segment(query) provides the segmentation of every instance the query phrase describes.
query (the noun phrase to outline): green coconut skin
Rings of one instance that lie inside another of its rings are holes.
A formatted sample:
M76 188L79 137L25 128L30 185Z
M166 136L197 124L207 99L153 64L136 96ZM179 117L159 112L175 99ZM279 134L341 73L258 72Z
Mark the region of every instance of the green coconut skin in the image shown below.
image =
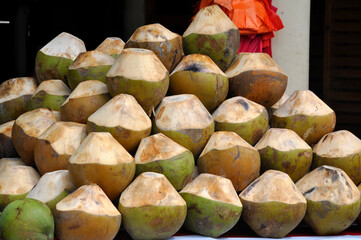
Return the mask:
M225 233L234 227L240 218L242 211L242 207L235 205L218 201L207 199L190 193L182 192L180 194L187 203L187 216L183 226L186 229L199 234L210 237L216 238Z
M192 33L183 38L183 50L186 56L187 55L195 53L202 54L209 56L218 66L224 72L230 65L236 56L239 48L240 42L240 35L238 29L231 29L227 31L222 33L210 35L202 34Z
M163 174L170 182L177 191L180 190L188 183L192 176L193 171L195 167L194 158L190 151L186 151L181 154L168 159L154 161L146 163L140 163L136 164L136 176L144 172L155 172Z
M64 191L60 193L57 197L45 203L49 208L52 211L52 213L55 208L57 203L59 202L67 196L69 195L69 192L68 192L64 190Z
M312 149L297 149L289 151L280 151L271 147L267 146L267 147L259 150L260 155L261 159L261 173L271 169L278 170L287 173L294 182L298 181L302 177L306 174L310 167L312 162Z
M27 240L31 239L42 240L50 240L54 238L54 221L52 213L50 209L45 204L40 201L33 199L16 200L9 205L2 213L0 219L0 238L4 240Z
M90 80L98 80L102 82L106 83L107 80L106 75L109 70L111 67L111 65L99 65L101 66L89 67L84 67L76 69L69 69L67 74L68 82L69 86L73 91L79 83L83 81Z
M124 207L119 202L119 211L121 212L123 219L123 225L127 233L134 239L145 239L149 240L156 239L167 239L174 235L181 227L183 224L187 214L187 205L171 206L154 206L132 207Z
M29 101L32 96L33 95L24 95L19 97L18 97L2 103L0 103L0 124L1 124L14 120L19 116L27 111L27 106Z
M28 106L28 112L37 108L48 108L52 110L59 111L60 111L60 107L67 98L68 97L67 95L63 96L47 94L45 91L40 91L30 99Z
M0 211L3 211L6 207L8 205L14 201L19 200L21 200L25 199L28 193L27 191L26 193L14 195L2 194L0 194Z

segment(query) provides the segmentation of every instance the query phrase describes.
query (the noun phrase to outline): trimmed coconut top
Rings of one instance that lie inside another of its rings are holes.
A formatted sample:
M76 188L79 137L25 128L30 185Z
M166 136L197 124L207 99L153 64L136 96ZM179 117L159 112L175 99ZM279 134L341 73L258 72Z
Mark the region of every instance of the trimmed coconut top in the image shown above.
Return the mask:
M151 205L160 206L182 206L186 205L186 203L169 181L163 174L152 172L144 172L137 177L122 193L120 197L119 202L123 207L134 207L153 206Z
M361 140L349 131L345 130L340 130L325 135L321 138L319 142L314 146L313 151L317 155L322 157L335 158L344 157L355 154L361 153Z
M176 67L171 74L171 75L177 72L188 71L206 73L213 73L221 75L225 77L227 77L226 76L222 70L217 66L209 56L200 54L191 54L182 58L180 62Z
M12 165L26 165L24 161L20 158L3 158L1 159L0 160L0 172L2 171L5 166Z
M89 185L84 185L79 188L71 194L66 197L56 204L56 210L61 211L82 211L88 213L88 214L108 216L119 216L120 214L118 210L109 199L103 191L99 186L95 184Z
M15 120L11 120L13 121L10 121L0 125L0 135L4 135L10 138L12 137L12 128L14 124Z
M61 80L53 79L55 80L47 80L40 83L35 93L33 94L35 95L41 91L43 91L47 93L47 94L61 96L67 96L72 93L71 92L70 88Z
M110 55L98 50L92 50L94 51L89 51L80 53L76 58L72 64L73 65L69 66L69 70L77 69L81 68L92 67L108 65L113 65L115 61L114 57L110 56Z
M202 129L207 127L214 122L212 116L197 97L192 94L178 94L180 95L169 96L165 97L158 106L155 112L155 120L158 128L166 131L171 130L198 129Z
M259 150L269 147L276 149L280 151L290 151L299 149L303 149L312 150L310 146L296 133L293 130L281 128L271 128L266 131L266 132L258 142L255 146L256 149Z
M233 186L232 182L227 178L207 173L203 173L196 177L196 178L180 191L180 193L187 193L191 194L211 200L218 201L235 205L242 207L242 205L236 191Z
M284 103L285 103L290 96L289 94L285 93L284 93L281 98L282 99L280 99L270 108L273 109L274 111L276 110Z
M122 76L129 79L136 80L143 80L153 82L161 81L165 78L168 73L167 69L164 66L155 53L150 50L146 49L136 48L127 48L124 49L108 72L106 76L109 77L117 77Z
M58 171L49 172L43 175L39 180L33 189L27 194L26 198L30 198L39 200L46 203L58 197L61 193L65 191L70 192L74 191L76 188L72 182L69 174L68 170L56 170Z
M155 161L169 159L173 157L181 154L188 150L163 134L159 133L142 139L135 155L135 162L138 164L142 164Z
M244 123L254 119L258 117L262 114L268 115L265 107L252 101L240 96L236 96L223 101L213 113L212 115L215 121L219 122L238 123Z
M0 175L0 194L15 195L24 194L28 192L33 188L40 178L39 174L33 167L22 165L7 165L1 170Z
M52 125L37 138L40 140L44 140L50 143L51 146L57 154L61 154L72 155L79 146L87 134L87 129L86 125L74 122L68 122L58 121Z
M123 40L117 37L108 37L94 50L98 50L110 55L115 54L119 54L121 53L123 49L125 44Z
M298 190L296 186L292 180L289 175L283 172L275 170L268 170L262 174L259 178L255 180L246 188L241 192L240 196L241 200L243 199L247 201L257 202L259 203L276 201L277 202L281 202L291 204L306 203L306 200L299 189Z
M179 35L170 31L162 25L158 23L154 23L156 24L151 24L142 26L136 29L136 30L129 39L128 41L143 42L164 42L168 40L171 40L175 38L179 37Z
M96 80L86 80L88 81L83 81L78 84L76 88L75 88L64 102L62 106L66 104L71 99L86 97L97 95L105 94L109 93L108 88L106 84L100 81Z
M360 193L357 187L344 171L338 168L330 166L323 165L315 169L311 172L307 174L298 181L297 181L296 185L303 194L307 200L315 201L319 202L326 201L341 205L354 203L360 199Z
M69 58L69 59L73 60L77 57L79 53L87 51L86 50L85 45L83 41L80 39L68 33L64 32L62 32L56 37L48 43L42 48L41 47L40 51L47 55L59 57Z
M123 163L129 163L134 161L134 159L114 137L108 132L91 132L83 141L77 150L73 154L70 158L69 161L70 164L91 164L93 163L105 165L115 165Z
M24 77L20 78L13 78L8 80L4 82L0 85L0 104L7 101L26 95L33 95L35 92L37 88L37 84L34 78L30 77Z
M140 131L151 128L152 124L150 119L143 109L132 95L124 94L118 94L110 100L90 116L89 115L88 121L93 123L99 126L112 127L122 127L127 129L131 129L135 131Z
M311 91L309 90L296 90L286 101L286 102L279 107L274 113L275 116L282 117L287 117L295 115L305 115L314 116L327 115L335 112L326 104Z
M237 27L222 10L218 5L213 5L200 9L191 23L182 36L185 37L193 33L200 34L205 34L209 35L222 33L227 31L231 29L235 29L238 31Z

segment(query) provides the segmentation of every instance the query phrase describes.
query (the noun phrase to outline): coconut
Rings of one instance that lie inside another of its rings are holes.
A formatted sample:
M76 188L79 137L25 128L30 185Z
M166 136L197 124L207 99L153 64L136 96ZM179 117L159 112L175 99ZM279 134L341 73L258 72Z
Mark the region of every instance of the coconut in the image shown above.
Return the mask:
M181 191L180 194L187 203L187 216L184 225L185 228L195 233L215 238L225 233L235 226L241 215L242 209L242 205L233 186L231 181L229 179L211 174L203 173L196 178Z
M0 161L0 172L2 171L5 166L12 165L26 165L24 161L22 159L18 158L1 158Z
M263 136L255 146L255 148L259 151L261 159L261 171L264 172L270 169L278 170L287 173L294 182L295 182L305 175L308 171L312 162L312 148L292 130L286 129L270 128Z
M140 105L143 107L144 111L150 115L152 110L156 107L166 94L169 86L169 73L157 56L151 50L136 48L128 48L123 50L117 60L107 74L107 84L111 97L121 93L133 95Z
M80 53L86 51L85 45L83 41L76 37L66 32L62 32L37 52L35 63L35 68L38 82L51 79L60 79L67 83L67 77L68 69L78 55Z
M221 105L214 111L212 115L214 119L216 131L228 131L235 132L251 145L256 144L266 131L268 129L269 119L266 108L260 105L241 96L237 96L228 99L221 103Z
M282 106L275 111L272 117L271 126L274 128L287 128L296 132L307 144L311 145L317 143L324 135L333 131L336 123L336 116L335 112L320 99L310 90L296 90L287 100Z
M183 224L186 217L187 211L186 203L163 174L151 172L146 172L139 175L122 193L119 200L119 209L123 217L123 225L127 233L134 239L168 239L178 231Z
M182 37L177 34L172 32L160 24L156 23L142 26L136 29L136 30L125 44L124 48L139 48L148 49L154 52L169 72L173 70L182 58L183 51L182 46Z
M197 161L198 171L201 173L208 173L218 175L230 179L236 191L241 191L259 176L260 168L260 157L258 151L239 136L236 133L224 131L219 131L214 133L213 133L207 144L204 148Z
M6 158L17 157L18 155L14 147L12 140L12 128L15 121L16 120L13 120L6 123L0 125L0 158Z
M223 72L229 67L236 56L240 45L240 35L237 27L221 9L218 5L212 5L207 7L200 9L195 17L183 35L183 50L186 55L196 53L208 55L219 67Z
M15 119L22 114L27 111L27 106L29 101L31 97L35 92L37 88L37 85L35 79L31 77L25 77L23 78L13 78L3 82L0 86L0 124L2 124Z
M161 133L159 133L142 139L135 155L136 171L136 176L144 172L156 172L164 174L176 190L181 190L190 180L193 173L195 163L193 155L189 150L180 145Z
M71 156L77 149L87 134L86 125L72 122L64 122L60 121L55 123L40 135L37 140L34 146L34 158L37 168L42 175L48 172L50 172L63 169L67 169L68 165L68 161Z
M357 186L361 181L361 140L349 131L345 130L340 130L325 135L321 139L313 148L313 155L312 168L316 168L322 165L328 165L336 167L341 169L347 173L347 174Z
M70 175L74 183L78 187L94 183L100 186L109 198L109 199L113 200L132 182L135 172L135 164L134 159L114 138L109 132L92 132L87 136L79 147L70 158L68 166Z
M71 91L65 83L61 80L47 80L40 83L36 91L29 101L28 109L31 110L38 108L48 108L54 110L59 111L62 104L67 98L70 95Z
M150 135L152 124L150 119L133 96L125 94L119 94L114 97L90 116L87 125L88 132L110 132L113 136L128 152L133 153L136 149L142 139Z
M110 55L116 59L122 51L124 47L125 44L123 40L117 37L108 37L94 50L98 50Z
M62 120L66 121L70 121L82 123L86 123L89 116L110 100L110 96L106 84L100 81L96 80L88 80L78 84L78 85L60 107L61 115Z
M194 157L198 157L200 153L213 133L214 131L214 122L211 115L197 97L191 94L179 94L181 95L168 96L164 98L155 111L154 120L154 133L162 133L184 147L188 149L193 153Z
M275 170L268 170L241 192L239 196L243 205L243 209L242 216L245 221L257 235L263 237L282 238L292 231L302 220L306 212L307 205L306 200L302 194L297 188L289 176L285 173Z
M34 165L34 146L37 138L49 127L58 120L56 115L48 109L44 108L40 108L27 112L18 117L15 122L13 126L12 133L12 138L13 144L19 156L23 159L26 164L30 165Z
M99 186L94 184L90 185L85 185L79 188L74 192L66 197L56 204L54 212L56 235L59 239L96 240L102 239L103 240L114 239L119 230L121 223L121 215L113 204Z
M75 89L78 84L83 81L88 80L97 80L101 81L105 83L106 81L106 75L109 70L116 60L111 56L101 51L97 50L92 50L94 51L90 51L84 52L79 54L74 61L69 67L68 74L67 73L68 81L69 85L71 89Z
M313 230L317 235L324 235L337 234L348 228L356 219L360 212L360 192L356 186L343 170L332 166L322 165L306 175L297 182L296 185L303 194L307 200L307 211L304 220Z
M269 117L271 118L274 112L284 103L285 103L290 96L290 95L286 93L285 92L282 96L274 105L267 109L268 111Z
M224 101L227 96L228 90L228 79L224 73L219 68L208 56L199 54L190 54L192 55L185 56L170 75L169 95L184 94L192 94L196 95L210 113L222 102Z

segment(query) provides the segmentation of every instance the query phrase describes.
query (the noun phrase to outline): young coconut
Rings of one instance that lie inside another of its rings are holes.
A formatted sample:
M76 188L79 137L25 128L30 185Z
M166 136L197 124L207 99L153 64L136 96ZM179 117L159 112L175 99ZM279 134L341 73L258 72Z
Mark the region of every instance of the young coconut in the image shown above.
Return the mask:
M172 32L160 24L156 23L142 26L136 29L136 30L125 44L124 48L139 48L148 49L154 52L163 64L168 71L170 72L175 68L182 58L183 51L182 48L182 37L177 34Z
M257 235L263 237L282 238L292 231L302 220L306 212L307 205L306 200L302 194L297 188L290 177L285 173L275 170L268 170L241 192L239 196L243 205L243 209L242 216L245 221Z
M361 140L349 131L345 130L340 130L325 135L321 139L313 148L313 155L312 168L316 168L322 165L328 165L336 167L341 169L346 172L348 176L349 176L357 186L361 181Z
M18 117L15 122L13 126L12 133L12 138L13 144L19 156L23 159L26 164L31 165L35 165L34 160L34 146L37 139L40 135L54 123L58 120L56 114L50 110L45 108L40 108L27 112Z
M152 124L150 119L133 96L126 94L119 94L114 97L90 116L87 123L87 128L88 132L110 132L112 135L128 152L133 153L136 149L142 139L150 135Z
M225 73L229 79L229 96L242 96L250 100L260 104L267 108L271 107L273 105L281 98L285 91L287 86L288 77L271 57L266 53L239 53L231 65Z
M222 71L224 71L229 67L236 56L240 45L240 34L237 27L221 9L217 4L200 9L199 11L183 35L183 49L185 54L188 55L193 53L197 53L207 55L215 62Z
M123 217L123 225L128 234L134 239L167 239L174 235L182 226L186 217L187 211L187 204L163 174L152 172L146 172L139 175L122 193L119 200L119 210Z
M324 165L315 169L299 180L296 184L297 188L301 191L307 200L307 211L304 220L313 230L317 235L324 235L337 234L345 230L353 223L360 213L360 192L356 186L343 170L330 166Z
M119 212L100 187L95 184L85 185L79 188L74 192L57 203L54 211L55 229L56 236L60 239L94 240L110 240L114 239L120 229L121 221L121 215Z
M35 92L37 88L37 85L35 79L31 77L25 77L23 78L13 78L3 82L0 86L0 124L2 124L15 119L19 116L27 111L27 106L29 101L31 97Z
M12 165L26 165L24 161L22 159L18 158L1 158L0 161L0 172L2 171L5 166Z
M67 73L68 81L69 85L71 89L75 89L78 84L83 81L90 80L97 80L101 81L105 83L106 81L106 75L109 70L116 60L111 56L101 51L97 50L92 50L94 51L89 51L81 53L77 56L73 63L69 66L68 75Z
M43 175L39 180L33 189L27 194L26 198L36 199L46 204L53 211L55 208L56 204L72 192L76 190L76 188L70 178L68 170L56 170L58 171L49 172Z
M39 136L34 146L34 160L38 170L42 176L45 173L68 168L68 163L69 159L76 150L87 135L86 125L78 123L72 122L66 122L58 121L51 126Z
M217 131L219 132L214 132L200 155L197 162L198 170L201 173L210 173L230 179L236 191L241 191L259 176L261 160L260 162L260 156L257 150L235 133L226 131Z
M187 149L180 145L161 133L159 133L142 139L135 155L136 171L136 176L144 172L156 172L164 174L176 190L180 190L189 182L193 172L195 164L193 154Z
M125 44L123 40L117 37L108 37L94 50L98 50L110 55L116 59L118 58L123 49Z
M296 132L307 144L311 145L317 143L324 135L333 131L336 123L336 116L335 112L320 99L310 90L296 90L287 100L282 106L275 111L272 117L271 126L274 128L287 128Z
M17 157L18 155L14 147L12 140L12 130L15 120L13 120L6 123L0 125L0 158L6 158Z
M214 111L212 115L214 119L216 131L229 131L234 132L240 136L252 146L257 143L260 138L261 138L268 128L269 120L266 108L261 105L240 96L230 98L221 103L221 105Z
M78 84L78 85L60 107L61 117L63 121L70 121L82 123L86 124L88 117L96 111L107 102L111 99L110 94L109 96L107 85L101 81L95 80L88 80Z
M134 159L114 138L109 132L92 132L87 136L79 147L69 159L68 168L72 180L77 187L94 183L100 186L110 200L115 200L120 194L132 181L135 173L135 164Z
M169 95L184 94L193 94L198 97L210 113L222 102L223 102L227 96L228 90L228 78L208 56L199 54L192 54L184 57L171 74L170 76Z
M106 75L107 79L107 84L111 97L121 93L132 95L143 108L146 113L150 116L153 109L156 107L166 94L169 86L169 73L157 56L151 50L136 48L128 48L123 50L117 60Z
M261 159L261 172L264 172L270 169L278 170L287 173L294 182L295 182L305 175L308 171L312 162L312 148L292 130L287 129L271 128L266 132L255 146L255 147L259 152Z
M214 122L211 115L197 97L191 94L182 94L178 95L170 96L164 98L155 111L154 122L154 133L162 133L184 147L188 149L193 153L194 157L198 157L204 147L214 131Z
M52 79L60 79L66 83L67 83L67 77L68 69L78 55L80 53L86 51L85 45L83 41L76 37L68 33L64 32L56 37L39 50L36 56L35 63L35 67L37 78L39 83L45 80Z
M181 189L180 194L187 203L187 216L183 226L187 229L198 234L216 238L225 233L235 226L241 215L242 209L242 205L238 196L230 180L226 178L210 174L202 173L182 190Z
M38 108L48 108L54 110L59 111L62 104L67 98L70 95L71 91L65 83L61 80L47 80L40 83L36 91L29 101L28 109L31 110Z
M284 103L285 103L290 96L289 94L285 93L284 93L281 98L281 99L278 100L274 105L267 109L270 119L271 119L272 116L275 111Z

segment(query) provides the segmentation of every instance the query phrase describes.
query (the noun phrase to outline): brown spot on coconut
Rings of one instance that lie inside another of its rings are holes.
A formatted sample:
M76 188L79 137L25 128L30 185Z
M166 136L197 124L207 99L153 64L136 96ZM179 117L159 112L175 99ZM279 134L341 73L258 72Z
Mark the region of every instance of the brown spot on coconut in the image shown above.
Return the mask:
M231 65L225 73L229 79L229 96L242 96L250 100L260 104L268 108L275 104L282 96L286 90L288 78L286 74L281 69L273 59L266 53L239 53Z
M120 228L121 222L121 215L119 212L100 187L94 184L89 185L84 185L57 203L54 212L54 218L55 222L56 236L60 239L96 240L100 239L105 240L109 240L114 239Z
M0 158L6 158L17 157L18 155L14 147L12 140L12 130L15 120L13 120L6 123L0 125Z
M165 239L169 238L179 230L183 224L186 217L187 211L186 203L163 174L152 172L144 172L137 177L122 193L119 200L119 209L123 217L123 225L128 234L134 239Z
M255 146L255 148L259 151L261 159L261 171L264 172L270 169L278 170L287 173L294 182L295 182L305 175L308 171L311 165L312 159L312 148L292 130L287 129L271 128L266 132Z
M12 165L26 165L24 161L20 158L1 158L0 161L0 172L2 171L5 166Z
M31 77L24 77L22 78L13 78L3 82L0 86L0 124L2 124L15 119L19 116L27 111L27 106L29 101L31 97L35 92L37 88L37 85L35 79Z
M307 211L305 215L304 220L313 230L317 235L324 235L337 234L348 228L356 219L360 212L360 192L356 186L343 170L330 166L324 165L315 169L299 180L296 184L297 188L301 191L307 200Z
M121 93L132 95L143 108L146 113L150 116L153 109L156 107L166 94L169 86L169 73L157 56L151 50L136 48L128 48L123 50L117 60L107 74L107 84L111 97Z
M125 44L124 48L139 48L148 49L154 52L169 72L175 68L182 58L183 51L182 46L182 37L177 34L172 32L160 24L156 23L142 26L136 29L136 30Z
M237 134L250 144L253 145L257 143L260 138L261 138L268 128L268 116L266 108L261 105L240 96L230 98L221 103L221 105L214 111L212 115L214 119L215 123L215 127L216 131L229 131L234 132Z
M82 123L86 124L88 117L96 111L107 102L111 99L110 94L109 96L107 85L101 81L95 80L86 80L88 81L80 82L78 85L63 103L60 108L62 120L66 121L70 121Z
M110 55L116 59L119 56L123 49L125 44L123 40L117 37L108 37L94 50L98 50Z
M292 231L302 220L305 214L307 206L306 200L302 194L297 188L290 177L285 173L275 170L268 170L241 192L239 196L243 205L243 209L242 216L245 221L257 235L263 237L282 238Z

